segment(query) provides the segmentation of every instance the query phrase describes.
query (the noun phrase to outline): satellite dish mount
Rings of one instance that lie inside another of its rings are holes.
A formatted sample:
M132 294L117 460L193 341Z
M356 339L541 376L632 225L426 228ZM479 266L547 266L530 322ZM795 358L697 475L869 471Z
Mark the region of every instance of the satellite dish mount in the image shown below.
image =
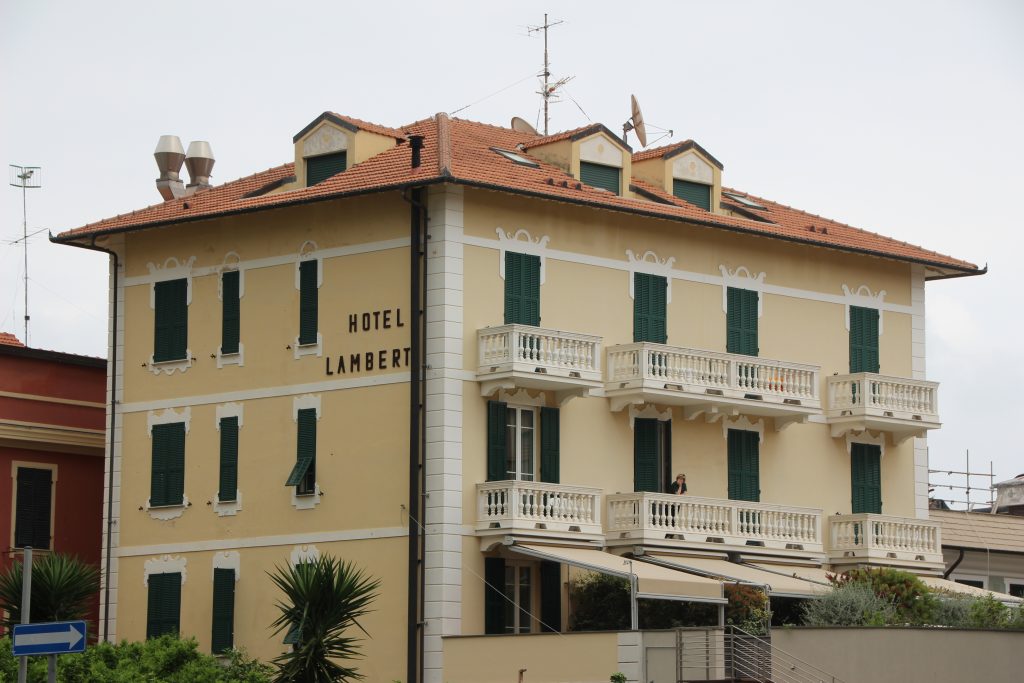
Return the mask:
M629 131L634 130L642 148L647 146L647 141L646 128L641 110L635 95L631 95L631 117L623 124L623 142L628 144L627 137Z

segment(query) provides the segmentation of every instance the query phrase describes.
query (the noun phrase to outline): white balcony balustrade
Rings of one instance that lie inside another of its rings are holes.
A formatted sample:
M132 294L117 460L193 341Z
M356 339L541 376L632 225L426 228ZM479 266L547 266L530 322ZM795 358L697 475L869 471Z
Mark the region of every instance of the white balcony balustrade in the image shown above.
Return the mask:
M607 537L610 544L628 539L630 543L650 543L665 546L710 549L739 549L750 550L751 546L822 554L821 523L822 511L818 509L719 499L644 492L608 495Z
M557 536L561 538L582 538L586 540L599 540L602 536L601 501L602 489L549 483L514 480L481 483L477 485L477 515L476 530L479 535L504 535L518 533L536 536Z
M833 436L842 436L850 430L860 431L866 429L890 432L895 442L899 443L913 436L924 436L928 430L938 428L940 424L937 405L938 383L887 376L871 373L830 376L827 380L827 397L826 419L832 427Z
M734 412L750 415L775 417L779 427L820 411L819 386L820 367L744 355L674 347L646 342L610 347L607 352L605 392L611 400L613 410L621 410L625 405L641 402L685 406L684 415L693 418L703 413Z
M481 384L481 395L490 396L495 390L524 388L556 391L560 401L575 395L582 395L601 386L601 368L600 361L601 337L516 324L478 330L478 366L477 379Z
M870 514L853 514L829 516L829 561L835 565L865 563L876 564L897 564L903 566L921 566L938 569L944 567L941 544L941 524L926 520Z

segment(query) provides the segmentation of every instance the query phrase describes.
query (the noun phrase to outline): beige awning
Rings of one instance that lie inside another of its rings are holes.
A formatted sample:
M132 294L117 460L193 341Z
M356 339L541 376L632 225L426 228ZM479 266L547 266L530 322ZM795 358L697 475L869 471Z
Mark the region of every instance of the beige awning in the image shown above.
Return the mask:
M1019 605L1024 603L1024 599L1007 594L995 592L980 588L933 576L920 576L919 578L927 585L931 588L968 595L974 597L983 597L987 595L991 595L997 600L1006 604L1013 605Z
M726 603L721 581L678 571L590 548L531 545L515 543L508 550L539 559L566 564L627 579L632 575L637 576L637 597L648 599L663 599L718 603Z
M817 584L822 586L826 591L832 585L828 577L837 575L842 572L828 571L819 567L815 567L800 565L774 564L761 562L751 565L766 572L782 575L788 577L797 578Z
M796 576L770 572L750 564L739 564L723 559L708 557L691 557L654 553L642 555L642 559L649 560L664 566L670 566L680 570L723 579L728 581L767 587L768 593L773 596L807 598L817 596L829 591L831 586Z

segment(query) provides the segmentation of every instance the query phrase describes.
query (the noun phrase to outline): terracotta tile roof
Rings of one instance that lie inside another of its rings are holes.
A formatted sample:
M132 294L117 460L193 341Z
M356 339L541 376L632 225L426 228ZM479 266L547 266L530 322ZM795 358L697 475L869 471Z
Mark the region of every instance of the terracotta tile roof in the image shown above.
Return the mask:
M534 147L569 139L578 134L593 128L598 131L596 124L588 124L588 125L565 131L540 137L529 135L529 141L524 143L524 148L528 149Z
M959 547L982 550L1024 553L1024 517L1005 514L997 514L957 511L929 510L929 519L940 522L942 526L941 537L943 546Z
M25 346L14 334L6 332L0 332L0 345L14 346L23 347Z
M55 241L68 241L92 235L161 226L259 210L442 182L449 182L689 223L826 247L924 263L967 274L981 272L974 264L814 215L752 195L751 199L765 206L765 220L715 214L678 199L662 189L636 179L630 182L646 199L619 196L581 183L557 167L536 159L536 168L516 163L492 151L492 146L515 151L518 145L533 146L540 140L567 139L599 124L542 138L510 129L458 119L450 119L443 113L391 131L425 136L419 168L411 168L409 146L403 142L316 185L273 194L261 194L259 190L294 176L293 163L284 165L206 190L187 198L172 200L61 233ZM671 153L666 147L644 152ZM667 147L680 150L686 142Z
M635 163L654 158L670 158L691 149L696 149L704 156L721 170L724 170L724 166L703 147L691 139L655 148L644 150L633 154L632 161Z
M348 116L330 112L336 118L349 123L361 130L399 139L406 136L401 130L377 124Z

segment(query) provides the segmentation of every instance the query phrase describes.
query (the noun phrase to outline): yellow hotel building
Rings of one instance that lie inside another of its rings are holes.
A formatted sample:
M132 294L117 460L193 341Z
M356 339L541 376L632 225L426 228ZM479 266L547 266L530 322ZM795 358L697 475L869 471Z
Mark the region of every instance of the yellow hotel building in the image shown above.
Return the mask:
M943 567L939 524L928 520L926 434L939 426L938 387L925 370L925 288L929 280L981 274L978 266L722 186L723 164L693 140L636 152L602 124L545 136L437 115L396 129L325 112L294 136L295 161L220 186L209 186L209 148L164 137L157 151L163 203L62 233L55 240L111 254L110 402L115 428L108 434L101 636L112 641L180 629L210 652L237 645L266 660L288 648L267 628L277 615L270 569L325 554L354 561L382 582L359 667L373 681L513 680L498 652L548 652L552 680L607 678L624 660L587 640L531 633L566 632L571 616L566 585L576 571L596 570L630 578L638 596L723 604L723 580L770 586L773 595L814 595L824 570L879 563L938 577ZM687 475L685 496L669 492L679 472ZM190 167L191 183L178 179L182 161Z

